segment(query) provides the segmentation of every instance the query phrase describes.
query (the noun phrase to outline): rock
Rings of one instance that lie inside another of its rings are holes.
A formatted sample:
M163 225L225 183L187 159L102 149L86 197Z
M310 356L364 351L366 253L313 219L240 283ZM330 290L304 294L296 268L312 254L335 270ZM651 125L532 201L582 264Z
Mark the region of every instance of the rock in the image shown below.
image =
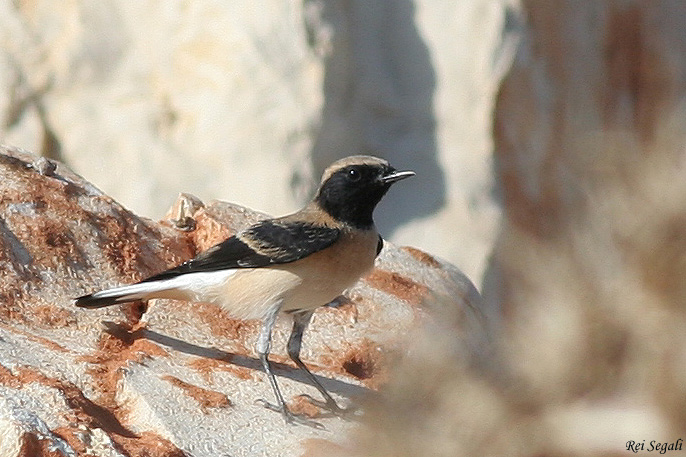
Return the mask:
M271 401L271 390L252 348L259 328L259 322L234 320L214 306L162 300L94 310L75 309L71 298L106 287L131 282L179 263L266 215L218 200L205 204L191 195L182 195L167 219L157 223L134 215L57 161L45 162L22 150L0 147L0 267L3 296L0 302L0 446L2 457L55 456L245 456L262 455L289 456L333 446L344 446L356 423L328 416L298 395L306 393L316 398L318 393L288 359L284 347L290 328L286 318L278 322L274 337L273 356L284 395L294 409L312 415L325 425L326 431L285 424L281 416L255 403L260 397ZM434 325L462 332L455 346L471 353L481 333L478 320L480 296L468 279L452 265L414 248L399 248L387 242L372 273L347 293L335 307L318 310L305 336L302 356L317 376L342 404L364 405L389 379L392 363L413 349L412 336L420 327ZM460 314L460 318L441 322L442 314Z

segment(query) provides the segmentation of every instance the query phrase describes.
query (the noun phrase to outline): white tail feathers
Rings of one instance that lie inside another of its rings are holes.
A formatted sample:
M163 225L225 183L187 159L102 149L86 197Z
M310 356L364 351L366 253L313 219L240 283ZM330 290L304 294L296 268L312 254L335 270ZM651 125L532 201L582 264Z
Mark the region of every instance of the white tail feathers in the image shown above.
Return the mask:
M76 306L87 308L98 308L138 300L146 300L154 298L164 298L186 300L196 300L206 289L226 282L237 270L224 270L219 272L186 273L175 277L153 281L146 281L134 284L105 290L77 298L75 302Z
M80 307L91 308L97 308L133 301L154 298L156 294L169 290L173 285L169 284L171 280L161 280L163 281L144 282L131 285L123 286L101 291L88 295L77 298L75 304Z

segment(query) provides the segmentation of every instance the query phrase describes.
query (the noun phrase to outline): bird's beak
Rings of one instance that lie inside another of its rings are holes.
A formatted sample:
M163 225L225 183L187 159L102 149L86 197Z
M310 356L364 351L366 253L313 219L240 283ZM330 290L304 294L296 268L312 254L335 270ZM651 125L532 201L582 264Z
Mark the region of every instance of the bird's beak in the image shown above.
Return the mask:
M385 184L390 184L401 180L415 175L416 173L412 171L397 171L393 170L393 171L385 175L380 178L381 182Z

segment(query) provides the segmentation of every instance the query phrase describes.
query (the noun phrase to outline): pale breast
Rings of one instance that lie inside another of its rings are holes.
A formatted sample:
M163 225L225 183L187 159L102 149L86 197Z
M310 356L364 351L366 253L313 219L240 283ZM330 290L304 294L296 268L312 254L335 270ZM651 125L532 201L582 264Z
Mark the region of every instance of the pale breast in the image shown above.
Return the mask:
M328 303L354 284L373 267L378 241L378 233L374 230L365 231L344 232L339 240L332 246L294 263L281 266L269 267L277 269L288 269L301 279L301 283L284 295L283 311L290 311L300 309L312 309Z
M287 270L280 270L268 268L238 270L222 287L212 301L220 306L234 317L242 319L262 319L270 312L272 308L282 302L284 298L290 291L299 287L302 281L297 275Z

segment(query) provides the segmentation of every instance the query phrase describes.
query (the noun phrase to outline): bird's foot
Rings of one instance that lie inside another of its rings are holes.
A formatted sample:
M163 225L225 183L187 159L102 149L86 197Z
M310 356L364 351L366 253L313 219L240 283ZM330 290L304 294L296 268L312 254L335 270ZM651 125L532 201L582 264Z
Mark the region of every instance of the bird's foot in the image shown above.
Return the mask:
M325 428L322 424L313 420L307 416L302 414L298 414L291 412L285 404L281 406L270 403L263 399L259 399L255 402L272 411L279 412L281 413L288 424L308 426L320 430L324 430Z

